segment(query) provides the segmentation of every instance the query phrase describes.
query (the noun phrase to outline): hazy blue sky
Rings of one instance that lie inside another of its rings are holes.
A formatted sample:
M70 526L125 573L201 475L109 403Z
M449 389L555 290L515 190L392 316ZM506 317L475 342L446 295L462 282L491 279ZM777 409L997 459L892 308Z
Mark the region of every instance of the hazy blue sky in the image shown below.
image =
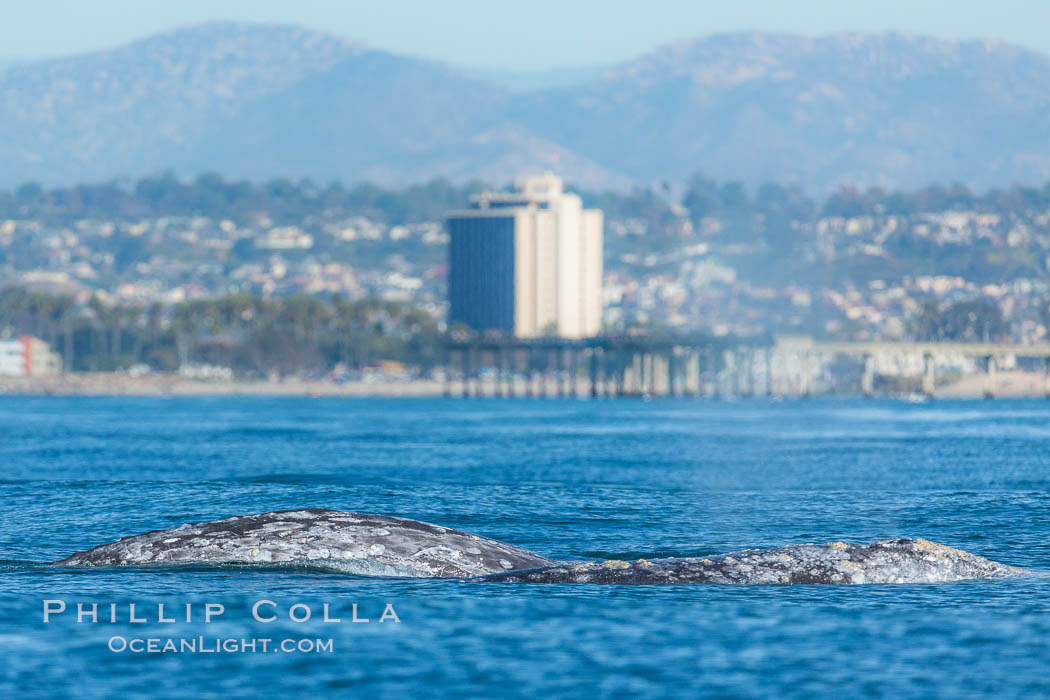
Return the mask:
M568 0L533 0L513 2L466 0L172 0L6 0L0 24L0 56L30 58L69 54L113 46L169 28L219 19L294 23L339 34L384 49L434 58L460 65L524 70L605 64L630 58L661 44L718 32L748 30L817 34L841 31L902 31L948 38L993 37L1050 53L1050 0L894 0L879 2L860 0Z

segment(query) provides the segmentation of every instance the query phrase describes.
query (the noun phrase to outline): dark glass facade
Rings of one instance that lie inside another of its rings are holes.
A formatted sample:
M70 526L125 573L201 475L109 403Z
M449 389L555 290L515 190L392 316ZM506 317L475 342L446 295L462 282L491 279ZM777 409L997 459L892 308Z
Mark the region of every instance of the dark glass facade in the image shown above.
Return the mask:
M514 334L515 245L515 220L513 216L467 217L449 218L450 249L449 294L450 306L449 323L461 322L477 332L494 330Z

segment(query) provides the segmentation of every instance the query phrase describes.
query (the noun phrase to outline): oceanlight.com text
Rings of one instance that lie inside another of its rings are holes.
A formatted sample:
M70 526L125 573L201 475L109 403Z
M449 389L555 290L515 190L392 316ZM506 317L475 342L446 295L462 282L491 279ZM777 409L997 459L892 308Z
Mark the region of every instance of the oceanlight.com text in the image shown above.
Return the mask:
M335 652L332 638L288 638L277 640L270 638L228 638L199 636L195 637L157 637L153 638L127 637L117 635L109 638L107 648L114 653L147 654L182 653L201 653L237 654L244 653L289 653L322 654Z

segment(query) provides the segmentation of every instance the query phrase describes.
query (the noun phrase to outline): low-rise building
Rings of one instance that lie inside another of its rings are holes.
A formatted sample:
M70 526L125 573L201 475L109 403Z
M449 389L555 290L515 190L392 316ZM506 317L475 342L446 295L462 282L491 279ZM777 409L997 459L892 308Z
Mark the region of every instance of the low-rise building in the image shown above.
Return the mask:
M22 336L16 339L0 340L0 376L29 377L37 377L54 375L60 372L62 367L61 357L56 353L52 352L49 344L41 339L30 336Z

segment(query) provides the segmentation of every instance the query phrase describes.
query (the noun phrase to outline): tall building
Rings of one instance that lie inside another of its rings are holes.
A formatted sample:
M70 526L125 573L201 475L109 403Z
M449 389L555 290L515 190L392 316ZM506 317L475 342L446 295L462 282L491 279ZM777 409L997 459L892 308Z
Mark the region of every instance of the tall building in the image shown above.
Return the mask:
M560 177L551 174L521 178L516 183L516 193L487 192L473 198L472 208L449 213L450 253L449 293L450 301L449 323L460 322L477 331L498 331L524 338L546 336L580 338L598 335L602 323L603 223L602 211L584 209L578 195L564 192Z

